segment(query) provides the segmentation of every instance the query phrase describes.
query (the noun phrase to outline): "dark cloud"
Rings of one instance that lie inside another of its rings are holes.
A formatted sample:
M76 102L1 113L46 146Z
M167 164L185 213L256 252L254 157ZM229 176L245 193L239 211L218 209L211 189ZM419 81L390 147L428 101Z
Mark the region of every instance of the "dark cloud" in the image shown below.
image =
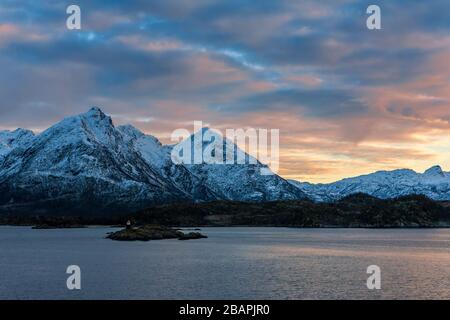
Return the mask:
M270 110L288 110L294 113L308 117L333 118L347 117L353 115L368 114L370 110L367 105L351 92L344 90L321 89L299 90L289 89L270 92L245 97L236 103L227 107L224 111L229 112L241 113L246 112L254 112Z

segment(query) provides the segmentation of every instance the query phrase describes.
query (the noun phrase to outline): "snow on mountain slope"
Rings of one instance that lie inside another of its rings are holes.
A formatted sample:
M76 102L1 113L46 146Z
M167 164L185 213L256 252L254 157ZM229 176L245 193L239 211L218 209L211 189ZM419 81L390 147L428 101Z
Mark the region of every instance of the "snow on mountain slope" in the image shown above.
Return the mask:
M444 172L440 166L434 166L426 171L422 174L409 169L402 169L390 171L381 171L366 175L351 178L347 178L330 184L316 184L304 183L292 180L290 182L308 195L312 199L316 201L333 201L355 193L365 193L380 198L385 199L414 194L421 194L435 200L450 200L450 173Z
M252 157L240 149L233 143L225 139L218 133L208 128L204 128L190 136L185 142L190 143L192 147L191 152L191 163L194 163L194 153L199 153L203 155L205 150L207 150L205 154L210 150L210 158L214 158L215 155L211 144L223 140L222 155L224 164L210 164L206 163L198 164L185 164L186 168L195 175L201 179L202 183L209 189L213 190L222 199L246 201L267 201L297 199L304 199L308 197L299 189L294 187L287 181L276 174L266 175L260 174L264 170L270 170L267 166L262 164ZM234 164L225 164L226 160L227 154L233 156ZM245 165L237 163L237 159L240 154L245 160ZM204 141L200 145L196 145L193 141ZM254 164L250 163L250 159L254 161Z
M412 194L422 194L436 200L450 200L450 174L435 166L421 173L406 169L390 171L381 171L371 174L342 180L334 183L317 185L295 181L287 181L277 175L262 175L262 169L269 170L266 166L257 161L226 139L220 156L224 162L227 154L232 154L233 164L175 164L171 157L174 146L162 145L155 137L147 135L130 125L115 127L110 118L97 108L92 108L87 113L67 118L36 136L29 130L0 131L0 212L13 212L42 213L58 211L82 214L86 212L101 213L120 213L129 212L156 204L180 201L235 200L244 201L264 201L311 198L317 201L333 201L354 193L366 193L379 198L391 198ZM215 131L205 128L183 141L189 144L192 154L199 152L202 156L208 153L213 157L218 150L210 147L223 138ZM244 156L245 164L236 164L238 156ZM193 141L201 141L197 145Z
M72 211L97 208L98 212L107 211L133 210L154 204L177 200L187 200L191 197L177 189L170 180L163 177L150 166L114 126L110 118L97 108L93 108L86 113L65 119L35 137L30 144L17 147L8 153L0 165L0 201L3 211L12 210L23 207L41 208L45 212L48 207L63 206Z
M18 146L26 144L30 142L34 137L34 135L32 131L19 128L13 131L3 130L5 131L0 131L0 161L13 149Z
M130 125L115 127L110 117L106 116L99 108L92 108L87 113L65 119L36 136L29 132L22 130L1 133L0 138L2 156L0 160L0 212L46 213L53 212L63 212L69 214L103 213L108 214L130 212L157 204L184 201L201 201L225 199L236 200L272 200L305 197L302 192L278 176L259 176L258 169L263 165L191 165L175 164L170 157L173 146L163 146L154 136L146 135Z
M255 165L249 164L237 164L233 165L219 164L174 164L171 158L172 146L163 146L155 137L144 134L134 127L128 125L117 128L127 136L149 165L166 177L171 179L178 188L192 195L194 200L209 200L224 199L242 201L255 201L289 199L306 198L304 194L277 175L266 176L260 175L260 169L266 167L259 163ZM251 157L230 142L224 146L234 151L235 158L239 154L248 159ZM194 138L202 134L198 132L182 142L190 144L192 158L194 153ZM209 129L205 128L201 131L206 138L207 133L218 138L218 134ZM209 142L205 142L199 147L203 150L208 146Z
M194 175L183 165L177 165L172 162L170 154L171 150L171 146L163 146L157 138L143 133L136 128L130 125L116 127L124 136L126 140L132 143L135 148L150 167L161 174L165 179L170 179L177 188L190 195L194 201L203 201L219 199L220 197L211 190L205 187L200 179Z

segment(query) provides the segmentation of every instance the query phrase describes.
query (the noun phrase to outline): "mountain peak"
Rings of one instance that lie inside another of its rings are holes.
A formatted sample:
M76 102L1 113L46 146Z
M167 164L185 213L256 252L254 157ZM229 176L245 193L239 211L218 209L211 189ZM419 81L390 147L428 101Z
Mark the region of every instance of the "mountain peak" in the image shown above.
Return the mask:
M103 115L103 116L105 115L102 110L98 107L94 106L92 106L87 113L87 114L96 115L101 115L99 116Z
M195 136L202 136L205 134L217 135L218 134L217 131L214 130L208 127L202 127L201 129L195 132L191 135L192 137Z
M431 176L445 176L445 174L442 169L441 166L437 165L427 169L424 173L424 175Z
M89 109L89 111L81 115L81 118L87 121L91 125L95 127L99 126L104 126L106 125L107 127L114 126L111 117L107 116L99 107L94 106Z
M35 136L34 135L33 131L26 129L18 128L16 129L11 131L9 130L0 130L0 135L4 135L7 136L7 135L15 137L25 135Z

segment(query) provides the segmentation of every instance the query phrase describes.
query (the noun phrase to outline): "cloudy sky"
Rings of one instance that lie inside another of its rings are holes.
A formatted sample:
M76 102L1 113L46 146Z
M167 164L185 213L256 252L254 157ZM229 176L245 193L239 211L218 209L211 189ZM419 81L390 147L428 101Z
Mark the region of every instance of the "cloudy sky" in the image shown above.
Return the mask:
M408 167L421 171L437 163L450 171L450 2L446 0L331 1L297 0L207 0L108 1L0 0L0 129L28 128L39 131L66 116L83 112L93 105L101 107L117 124L130 123L168 143L171 131L177 128L192 128L192 121L200 120L215 128L279 128L281 144L281 176L306 181L325 182L378 170ZM381 6L382 30L367 30L366 25L366 9L370 3ZM66 29L66 7L74 3L81 7L82 30Z

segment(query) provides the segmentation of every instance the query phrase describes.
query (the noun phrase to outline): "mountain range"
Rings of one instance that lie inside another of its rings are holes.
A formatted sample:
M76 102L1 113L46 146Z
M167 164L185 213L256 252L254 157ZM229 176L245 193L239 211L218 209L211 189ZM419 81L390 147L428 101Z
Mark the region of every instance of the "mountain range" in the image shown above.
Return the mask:
M325 184L314 184L292 180L289 181L307 194L309 198L317 202L332 202L353 194L364 193L382 199L388 199L415 194L427 196L428 198L439 201L446 201L450 200L450 172L444 172L440 166L433 166L423 173L419 173L409 169L402 169L390 171L380 171L366 175L344 179L333 183Z
M306 195L301 190L277 175L261 175L260 170L264 165L260 163L241 165L237 164L227 165L195 164L191 165L175 164L171 158L172 145L161 145L157 138L143 133L131 125L115 126L110 117L104 114L101 109L93 107L87 113L67 118L35 136L30 130L0 131L0 213L21 213L44 214L61 212L79 214L117 214L131 212L158 204L178 202L192 202L218 200L261 201L305 199ZM207 128L196 134L204 134Z
M38 134L28 130L0 131L0 213L47 214L54 213L77 214L123 214L162 204L173 203L191 203L222 200L228 201L263 202L282 200L312 200L318 202L333 202L352 194L361 193L384 199L394 198L412 194L421 194L435 200L450 200L450 173L445 172L438 166L433 167L421 174L409 169L382 171L367 175L351 178L328 184L314 184L284 179L277 175L261 175L261 169L267 167L259 162L252 164L175 164L170 157L175 145L164 145L155 137L145 134L131 125L115 126L111 118L103 113L101 109L93 107L88 112L67 118ZM193 141L198 134L217 138L218 132L205 128L185 139ZM245 153L246 158L251 157L228 140L224 147ZM212 142L202 142L202 150Z

